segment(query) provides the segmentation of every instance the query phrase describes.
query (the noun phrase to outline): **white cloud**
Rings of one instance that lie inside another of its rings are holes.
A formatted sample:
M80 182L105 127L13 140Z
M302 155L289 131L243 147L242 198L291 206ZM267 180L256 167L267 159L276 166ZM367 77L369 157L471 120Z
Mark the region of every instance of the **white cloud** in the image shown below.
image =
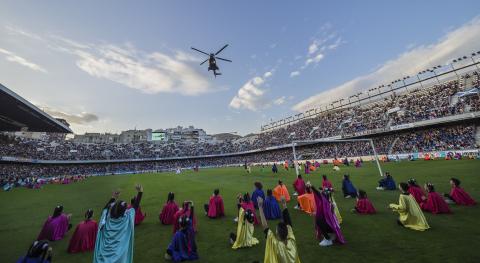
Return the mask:
M19 56L12 52L5 49L0 48L0 54L4 54L5 60L24 66L31 69L32 70L47 73L47 70L40 66L20 56Z
M321 61L324 57L324 54L320 53L315 56L306 60L305 65L306 66L307 66L312 63L317 63Z
M314 42L309 46L308 51L308 53L311 54L316 53L314 52L318 51L318 46L316 42Z
M93 122L95 122L99 120L98 116L92 113L82 112L79 114L74 114L68 113L55 109L47 107L39 107L48 114L51 115L56 118L60 118L65 119L68 123L73 124L81 124L79 125L87 124Z
M273 75L272 71L268 71L261 77L257 76L253 78L248 81L238 90L237 94L231 101L229 105L231 108L238 109L247 109L252 111L256 111L260 109L269 106L264 97L266 91L263 87L266 80Z
M299 71L294 71L290 73L290 77L295 77L301 74L300 73Z
M285 103L286 102L286 98L287 97L284 96L280 97L274 100L273 103L276 105L281 105Z
M105 43L100 44L88 43L83 43L57 35L38 36L14 27L6 27L9 33L19 35L40 41L48 47L56 51L67 53L76 57L75 64L83 71L92 76L112 81L148 94L163 93L176 93L191 96L207 93L215 90L208 79L197 71L197 67L191 64L198 62L202 59L182 51L176 51L171 54L158 51L148 52L136 49L134 45L130 43L121 45ZM14 62L20 63L33 69L46 72L43 68L30 62L18 59Z
M292 109L300 112L332 101L339 98L346 97L354 93L368 89L390 81L406 75L413 75L422 70L436 65L443 64L449 60L478 50L478 44L480 41L480 17L476 17L471 21L456 29L448 33L435 43L428 45L422 45L408 50L401 54L395 59L387 61L373 72L353 79L333 88L311 97L295 105Z

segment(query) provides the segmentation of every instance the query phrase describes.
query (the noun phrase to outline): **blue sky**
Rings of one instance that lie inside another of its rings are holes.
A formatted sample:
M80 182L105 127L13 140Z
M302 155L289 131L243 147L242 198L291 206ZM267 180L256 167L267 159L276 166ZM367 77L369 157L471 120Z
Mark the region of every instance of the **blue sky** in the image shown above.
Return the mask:
M75 132L114 132L134 128L163 128L192 125L206 129L207 133L234 132L241 134L259 131L262 124L326 103L336 98L357 92L437 64L445 64L449 59L479 50L480 36L479 1L349 1L326 3L312 1L69 1L1 1L0 13L0 82L55 116L67 118L71 123ZM215 79L205 66L198 66L203 57L191 50L191 45L206 51L214 51L227 43L231 45L220 55L234 62L219 62L223 75Z

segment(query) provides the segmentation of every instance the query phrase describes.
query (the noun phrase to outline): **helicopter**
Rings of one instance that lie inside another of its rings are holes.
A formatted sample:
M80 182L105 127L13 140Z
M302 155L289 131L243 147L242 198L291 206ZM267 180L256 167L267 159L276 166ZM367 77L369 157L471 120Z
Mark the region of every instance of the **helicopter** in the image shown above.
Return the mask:
M200 50L193 47L190 48L205 55L210 56L206 60L199 64L202 65L207 61L209 62L208 71L212 70L215 77L215 79L217 75L221 75L221 73L216 71L220 70L219 69L218 65L217 67L216 59L223 60L223 61L232 62L231 60L222 58L215 56L217 55L221 52L227 47L230 45L228 43L219 50L215 53L210 53L210 54Z

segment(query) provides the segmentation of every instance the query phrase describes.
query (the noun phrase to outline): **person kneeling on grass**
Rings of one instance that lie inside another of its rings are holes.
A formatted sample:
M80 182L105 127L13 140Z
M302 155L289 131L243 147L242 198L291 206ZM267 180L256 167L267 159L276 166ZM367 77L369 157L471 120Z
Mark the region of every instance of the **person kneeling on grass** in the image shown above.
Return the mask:
M272 189L268 189L267 192L267 196L263 204L263 209L262 209L267 220L271 220L280 219L282 217L279 205L277 201L273 195Z
M385 174L385 178L382 179L378 181L379 184L377 188L377 190L396 190L396 184L393 178L388 171Z
M77 225L73 235L70 241L69 246L67 251L70 253L76 253L81 252L92 251L95 247L95 242L97 234L98 229L98 225L96 221L92 219L93 215L93 209L88 209L85 214L85 220L81 222Z
M290 196L287 188L280 179L278 182L278 184L273 190L273 195L280 203L281 197L284 197L287 203L288 202L290 201Z
M257 198L260 197L264 200L265 200L265 194L263 190L263 186L260 182L256 182L254 183L255 189L251 196L252 202L253 200L254 206L257 210L258 209Z
M193 213L190 206L191 206L191 202L189 201L184 201L182 208L178 211L176 212L174 216L173 233L176 233L181 227L179 223L179 219L184 215L186 215L188 218ZM195 215L192 215L192 226L194 231L197 232L197 223Z
M135 212L135 208L138 208L143 192L143 188L140 184L135 187L137 194L136 201L130 209L125 201L118 200L120 193L119 191L114 192L111 199L108 202L102 212L96 239L94 252L93 263L103 263L107 262L124 263L133 263L133 257L134 234Z
M224 216L224 205L223 200L220 194L219 193L219 189L215 189L213 194L210 198L209 203L204 205L205 212L208 217L212 219L219 218Z
M247 247L251 247L258 244L260 242L253 236L254 230L254 217L255 213L251 210L244 210L240 205L239 207L238 224L236 234L232 233L230 235L230 240L233 249L243 248Z
M373 205L368 198L366 192L362 190L359 190L356 204L355 208L352 211L352 212L360 214L374 214L377 212L376 211Z
M451 211L448 205L444 199L437 193L436 194L434 186L432 183L429 183L425 184L425 189L428 193L428 197L423 197L423 201L420 206L423 211L431 212L432 214L447 213L451 213Z
M422 197L426 196L422 188L419 186L414 178L412 178L407 181L407 182L409 186L408 191L415 199L419 205L420 204L421 204L423 200Z
M452 187L451 190L450 194L445 194L444 196L451 202L453 202L458 205L472 206L476 204L475 200L463 189L460 186L460 180L459 180L455 178L451 178L450 183Z
M37 240L47 240L54 241L61 240L72 226L69 222L70 218L71 218L71 214L63 214L63 205L57 205L54 210L53 215L48 217L43 226L42 229L37 238Z
M397 222L399 225L415 230L422 231L426 230L430 228L422 211L412 195L408 191L408 184L403 182L399 184L399 188L402 192L399 197L399 204L390 204L389 206L393 211L398 212L400 216Z
M52 247L50 247L48 241L44 240L40 240L42 241L34 241L32 245L30 247L25 256L20 258L17 262L18 263L51 263L52 261Z
M193 228L194 208L192 201L188 201L190 209L190 214L188 215L184 214L178 219L178 223L180 227L175 233L173 237L171 242L166 250L165 259L174 261L175 262L197 260L199 257L197 252L197 248L195 240L195 232Z
M299 174L293 184L293 187L295 191L293 194L295 196L300 196L304 194L305 192L306 185L300 174Z
M137 200L138 197L133 197L129 206L127 207L129 208L133 208L135 209L135 218L134 222L135 226L139 225L142 223L146 216L146 213L143 213L141 209L140 202L142 200ZM134 204L138 204L135 208L134 205Z
M175 196L173 192L169 192L167 199L167 201L159 215L159 219L163 225L167 225L174 224L174 217L179 208L175 201L174 200Z
M298 196L297 199L298 205L294 208L296 209L300 209L310 215L314 214L316 209L315 204L315 200L313 192L312 193L310 182L307 182L306 191L303 195Z
M265 250L264 263L300 263L295 237L293 232L292 225L285 198L281 199L283 209L282 214L283 220L277 224L276 231L274 232L270 229L269 229L267 221L263 212L263 201L259 197L258 202L261 221L267 240Z
M342 184L342 188L343 194L345 198L356 198L357 196L357 190L354 186L350 179L349 175L345 174L344 177Z
M335 206L332 201L332 193L329 189L325 189L321 191L317 190L313 185L312 190L314 193L316 209L315 216L315 223L317 239L323 237L323 240L318 244L321 246L329 246L333 245L333 241L336 241L340 244L344 244L345 242L343 235L340 229L340 225L338 220L335 214Z

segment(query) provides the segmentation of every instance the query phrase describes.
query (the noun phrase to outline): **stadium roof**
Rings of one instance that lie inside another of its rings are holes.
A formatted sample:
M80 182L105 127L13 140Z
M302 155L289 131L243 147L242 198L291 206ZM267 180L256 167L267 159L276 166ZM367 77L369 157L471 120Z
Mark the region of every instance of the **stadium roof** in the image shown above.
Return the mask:
M0 83L0 131L21 131L44 132L67 133L72 133L72 130L67 126L44 112L26 100L4 86Z

